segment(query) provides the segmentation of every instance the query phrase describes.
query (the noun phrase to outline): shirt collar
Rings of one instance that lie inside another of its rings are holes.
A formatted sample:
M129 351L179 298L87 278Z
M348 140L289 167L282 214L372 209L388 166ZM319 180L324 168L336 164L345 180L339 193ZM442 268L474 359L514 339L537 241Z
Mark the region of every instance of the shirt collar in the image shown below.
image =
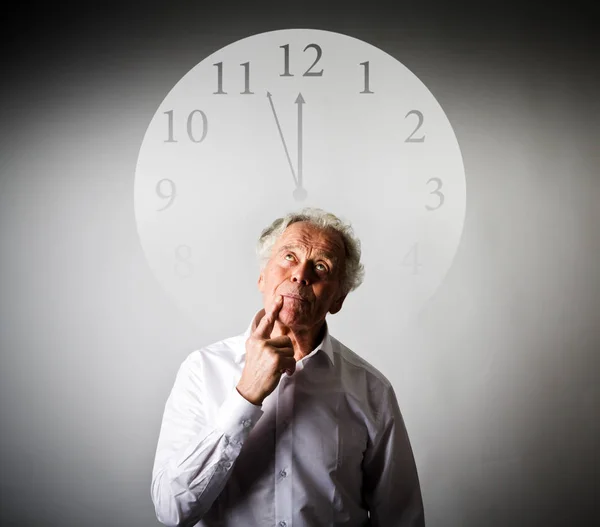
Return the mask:
M325 319L325 332L323 338L316 348L311 351L310 355L316 354L316 351L320 350L324 351L332 364L334 364L332 341L327 322ZM261 320L265 313L265 309L263 308L256 313L243 335L245 342ZM245 347L242 351L242 355L245 354Z

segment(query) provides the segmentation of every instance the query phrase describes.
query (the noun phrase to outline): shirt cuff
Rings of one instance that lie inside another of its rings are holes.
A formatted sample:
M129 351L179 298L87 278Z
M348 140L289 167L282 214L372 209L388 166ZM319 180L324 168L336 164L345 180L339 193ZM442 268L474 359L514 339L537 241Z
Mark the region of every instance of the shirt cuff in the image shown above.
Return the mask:
M233 441L241 444L246 439L253 428L264 412L261 407L253 404L247 400L238 392L237 388L234 387L219 409L216 424L219 429Z

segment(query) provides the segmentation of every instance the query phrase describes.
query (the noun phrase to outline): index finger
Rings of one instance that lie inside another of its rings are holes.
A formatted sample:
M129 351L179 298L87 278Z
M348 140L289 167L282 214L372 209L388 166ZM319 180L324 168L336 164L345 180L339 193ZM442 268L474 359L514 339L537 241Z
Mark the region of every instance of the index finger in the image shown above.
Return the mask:
M254 331L254 335L264 339L270 338L271 333L273 329L278 314L283 304L283 297L279 294L270 312L265 314L262 318Z

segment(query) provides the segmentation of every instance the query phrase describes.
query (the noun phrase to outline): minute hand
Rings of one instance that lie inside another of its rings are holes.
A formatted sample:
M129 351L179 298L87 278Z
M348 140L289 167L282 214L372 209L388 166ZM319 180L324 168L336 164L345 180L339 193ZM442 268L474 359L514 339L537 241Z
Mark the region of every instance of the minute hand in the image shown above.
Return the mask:
M303 106L305 102L300 92L295 102L298 106L298 152L298 157L297 166L298 170L297 179L297 183L300 188L302 187L302 181L303 165L302 166L303 157Z
M281 128L275 109L272 99L271 93L267 91L267 97L269 101L275 120L284 149L287 158L292 174L296 187L298 184L294 169L291 160L287 147Z

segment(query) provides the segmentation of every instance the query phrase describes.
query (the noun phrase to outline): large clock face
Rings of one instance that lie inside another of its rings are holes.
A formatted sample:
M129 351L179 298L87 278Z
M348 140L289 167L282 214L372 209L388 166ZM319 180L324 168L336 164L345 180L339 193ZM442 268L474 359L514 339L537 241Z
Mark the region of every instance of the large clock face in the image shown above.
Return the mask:
M257 286L258 270L254 249L260 231L276 218L305 206L320 207L351 222L362 243L365 282L346 299L343 311L381 331L397 329L418 312L441 284L457 250L464 222L466 194L464 170L459 145L444 111L426 86L397 59L369 43L334 32L305 29L288 29L254 35L230 44L205 58L185 75L165 97L150 122L139 153L135 182L135 212L140 240L151 269L166 291L192 320L217 332L233 327L244 328L260 305ZM235 313L235 326L220 322Z

